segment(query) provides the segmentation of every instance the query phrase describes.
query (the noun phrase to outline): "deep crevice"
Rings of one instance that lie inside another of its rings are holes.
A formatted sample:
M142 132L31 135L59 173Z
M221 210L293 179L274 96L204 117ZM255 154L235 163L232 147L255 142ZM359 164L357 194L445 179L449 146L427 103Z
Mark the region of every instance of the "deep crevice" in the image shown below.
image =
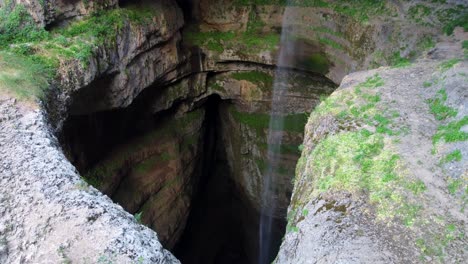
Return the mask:
M182 263L192 264L205 263L249 263L246 253L244 240L246 239L242 227L240 216L244 207L241 200L238 196L234 182L230 178L226 154L219 134L221 125L219 111L219 104L225 104L217 94L209 97L206 103L205 134L205 154L203 162L203 171L198 189L197 195L194 199L187 226L179 242L173 251Z

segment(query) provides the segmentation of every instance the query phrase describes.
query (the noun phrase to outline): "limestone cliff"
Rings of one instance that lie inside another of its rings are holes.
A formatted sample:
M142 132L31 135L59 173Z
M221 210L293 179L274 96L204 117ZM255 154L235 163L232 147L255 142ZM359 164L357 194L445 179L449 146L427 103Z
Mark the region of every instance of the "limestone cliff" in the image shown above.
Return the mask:
M449 60L426 60L401 68L380 68L376 70L353 73L344 78L340 88L318 106L309 119L305 132L304 149L296 169L295 187L288 213L288 225L286 234L275 263L327 263L331 262L366 263L462 263L468 253L462 245L466 245L466 221L467 161L467 111L466 107L467 89L466 75L468 68L466 62L454 58ZM466 33L460 33L461 40L466 38Z

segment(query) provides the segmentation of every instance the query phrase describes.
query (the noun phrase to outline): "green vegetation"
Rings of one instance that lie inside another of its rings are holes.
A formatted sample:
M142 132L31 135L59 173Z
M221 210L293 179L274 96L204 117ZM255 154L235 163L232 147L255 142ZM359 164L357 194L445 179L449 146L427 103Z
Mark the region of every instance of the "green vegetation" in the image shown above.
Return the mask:
M22 4L13 7L7 2L0 10L0 64L15 74L3 70L0 74L0 89L15 93L19 98L30 99L40 96L49 85L50 80L55 77L55 73L60 64L67 60L79 60L85 68L93 52L99 45L113 44L118 33L127 22L134 24L141 24L148 23L157 13L153 9L132 7L123 9L116 9L98 12L80 21L75 22L67 27L48 32L43 28L37 26ZM11 67L17 63L19 67ZM31 81L34 75L34 82Z
M424 89L425 88L429 88L428 87L432 86L432 82L425 81L423 84Z
M49 68L45 68L40 62L36 62L28 57L0 51L0 91L11 93L21 100L28 100L36 98L42 98L49 85L49 79L53 76L53 72Z
M230 111L235 120L250 127L257 129L257 133L261 133L270 127L270 116L269 114L238 112L234 107L230 107ZM282 130L290 132L303 133L304 129L306 123L308 118L307 113L301 113L297 114L293 114L282 116L283 120L283 124L280 122L273 122L271 129L276 130ZM279 116L274 119L278 121Z
M445 257L445 250L449 243L453 241L458 238L463 238L465 234L454 224L445 224L438 233L432 233L427 239L420 238L416 240L416 246L422 251L421 260L426 261L425 256L437 257L437 262L444 263L446 262Z
M432 36L428 35L426 35L418 41L418 48L423 51L426 50L430 49L434 47L435 47L435 43Z
M332 35L340 38L344 38L345 37L343 33L335 31L327 27L321 26L310 26L310 29L317 33L324 33Z
M140 212L135 214L134 216L135 220L139 223L143 223L140 221L142 221L142 217L143 211Z
M401 55L399 51L394 53L393 54L388 60L389 64L397 68L409 66L411 64L408 58L401 57Z
M423 4L417 4L412 6L411 6L408 11L408 14L411 19L418 23L421 23L427 16L431 14L431 8Z
M344 50L344 47L340 44L336 42L335 41L328 38L320 37L319 38L319 43L323 44L324 45L329 46L335 49L340 50Z
M455 65L460 62L460 59L452 59L445 61L440 64L438 68L442 73L447 71L453 67Z
M461 27L465 30L463 31L468 31L468 14L466 11L459 16L454 19L448 21L443 28L443 30L447 35L451 35L456 27Z
M272 78L274 77L269 74L261 71L246 71L242 72L236 72L231 74L231 77L237 80L245 80L259 85L264 90L271 90L272 88L274 79Z
M457 179L455 180L451 180L448 185L448 190L451 195L455 195L456 193L462 185L462 181L461 179Z
M356 92L361 90L362 88L367 89L373 89L384 85L385 83L383 79L377 74L373 75L375 76L369 77L367 78L365 82L358 84L355 89Z
M401 167L400 157L392 150L391 141L385 138L396 135L400 132L392 130L393 119L399 117L399 113L395 111L381 111L381 100L377 88L383 86L385 81L377 74L368 78L351 90L344 90L328 98L319 105L310 117L311 121L322 116L332 114L338 121L342 132L330 135L319 141L313 150L308 153L304 152L298 164L297 170L304 170L305 163L300 161L306 156L309 163L308 171L310 187L307 191L314 197L332 190L336 191L345 190L359 197L363 195L368 197L370 203L376 208L377 218L385 221L395 218L400 219L405 226L412 226L420 214L421 206L412 203L408 197L407 189L413 195L419 195L425 191L426 187L422 181L411 179L405 176ZM358 123L366 123L370 126L375 128L375 132L357 126L348 130L345 125L351 120Z
M462 127L468 125L468 116L464 116L461 120L457 121L453 121L444 126L439 126L437 131L435 135L433 137L433 142L434 144L438 143L441 139L448 143L451 142L464 141L468 140L468 133L460 130Z
M447 99L447 95L445 89L442 89L437 92L436 97L428 100L427 101L429 104L430 108L430 112L434 115L437 120L443 120L449 117L455 117L457 114L457 110L443 104L445 103Z
M315 177L309 180L314 181L313 195L315 196L331 189L335 190L345 190L358 195L366 194L377 209L377 217L383 220L398 217L407 225L412 225L420 208L406 201L404 195L397 191L399 186L405 186L413 192L418 194L425 189L424 185L418 181L414 182L405 179L399 170L400 157L385 147L384 137L366 130L355 132L346 132L329 136L320 142L312 152L309 158L313 162L311 174Z
M454 150L454 151L448 154L443 158L441 162L444 163L446 163L454 161L461 161L462 157L462 154L460 150Z
M416 180L416 181L409 183L407 187L408 187L408 189L412 191L415 195L417 195L425 191L426 189L426 187L424 183L420 180Z
M193 28L189 29L184 32L184 39L190 43L200 46L203 46L212 51L222 53L225 48L243 47L238 52L249 52L263 50L274 50L279 45L280 39L280 35L276 33L272 33L266 34L261 30L265 24L256 15L253 11L250 14L246 32L226 32L218 31L202 32Z
M301 61L298 62L299 66L306 69L316 72L324 74L328 73L331 64L325 54L319 53L315 53L306 58L305 58Z

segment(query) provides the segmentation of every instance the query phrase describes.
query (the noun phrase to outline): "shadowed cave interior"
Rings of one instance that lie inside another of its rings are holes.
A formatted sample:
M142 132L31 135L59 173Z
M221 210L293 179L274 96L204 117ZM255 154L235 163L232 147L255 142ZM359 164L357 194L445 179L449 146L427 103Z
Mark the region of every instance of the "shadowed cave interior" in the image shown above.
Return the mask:
M220 133L222 129L222 120L227 113L231 101L222 99L215 94L197 102L197 109L203 109L205 114L198 143L201 146L195 157L196 165L190 180L191 203L186 222L178 240L170 246L162 241L164 246L171 250L182 263L256 263L258 251L258 229L260 214L244 198L242 192L230 177L230 170ZM151 114L151 99L159 95L159 90L146 89L128 108L82 115L72 115L66 120L60 139L65 152L87 181L106 194L132 214L136 215L143 210L142 205L134 207L122 202L118 190L126 187L125 179L134 165L126 163L118 169L120 183L112 184L110 188L103 187L93 179L87 178L88 172L106 157L119 150L119 146L124 145L165 126L178 112L183 102L176 102L170 109ZM270 256L272 261L279 248L286 224L286 219L275 219L273 234L273 245ZM142 223L156 230L158 234L162 233L161 227L146 223L142 218Z

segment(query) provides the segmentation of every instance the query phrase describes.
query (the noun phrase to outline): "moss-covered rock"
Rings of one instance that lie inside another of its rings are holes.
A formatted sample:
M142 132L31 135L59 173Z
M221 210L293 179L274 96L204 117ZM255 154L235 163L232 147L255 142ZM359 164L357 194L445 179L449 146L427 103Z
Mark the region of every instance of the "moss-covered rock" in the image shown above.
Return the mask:
M306 128L303 151L297 166L294 191L288 213L288 230L278 256L277 263L302 263L309 259L315 259L366 262L370 261L395 262L462 262L466 253L465 222L466 190L467 183L463 152L467 147L467 133L462 127L466 125L467 113L460 100L466 88L464 73L467 69L466 62L453 63L433 61L398 69L384 68L368 72L355 73L346 77L340 88L318 106L310 117ZM424 84L428 82L435 83L432 87ZM447 161L454 165L446 166Z

